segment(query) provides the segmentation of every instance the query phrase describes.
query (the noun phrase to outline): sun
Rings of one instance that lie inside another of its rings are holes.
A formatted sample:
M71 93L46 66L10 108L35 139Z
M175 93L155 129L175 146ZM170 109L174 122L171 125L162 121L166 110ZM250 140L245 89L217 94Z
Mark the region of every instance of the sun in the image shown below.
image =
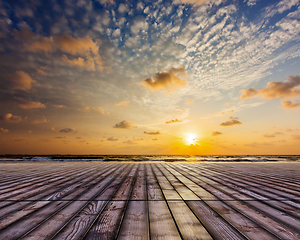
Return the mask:
M196 143L197 141L196 136L197 138L197 135L192 133L188 133L187 135L186 133L186 137L185 140L187 144L188 145L192 145Z

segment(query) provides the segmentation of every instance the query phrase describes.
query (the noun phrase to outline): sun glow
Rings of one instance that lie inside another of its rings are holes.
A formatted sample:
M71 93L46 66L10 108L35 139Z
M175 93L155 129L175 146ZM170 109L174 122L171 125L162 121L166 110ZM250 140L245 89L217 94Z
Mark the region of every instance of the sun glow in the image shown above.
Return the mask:
M186 133L186 137L185 140L187 144L187 145L191 145L196 143L197 141L196 136L197 138L197 135L192 133L188 133L187 135Z

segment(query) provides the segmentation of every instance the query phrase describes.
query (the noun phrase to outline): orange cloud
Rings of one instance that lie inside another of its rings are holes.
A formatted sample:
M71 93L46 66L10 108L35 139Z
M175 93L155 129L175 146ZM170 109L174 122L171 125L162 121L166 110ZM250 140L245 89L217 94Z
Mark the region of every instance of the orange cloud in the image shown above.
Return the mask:
M297 135L292 135L292 138L296 140L300 140L300 134L295 134Z
M106 140L110 141L118 141L120 139L117 138L111 137Z
M152 77L148 78L141 82L140 81L140 85L146 86L148 88L152 90L165 89L169 89L171 88L172 90L179 87L185 87L186 85L186 80L183 80L177 76L181 76L186 77L185 67L180 67L182 68L172 68L168 71L160 72L156 73L152 79Z
M18 108L24 109L28 109L41 108L45 108L47 107L43 104L39 102L35 102L31 101L29 102L24 103L17 105L20 107Z
M148 132L144 131L144 134L157 135L161 134L160 131L152 132Z
M73 132L76 130L72 128L64 128L62 129L58 132L63 133L68 133Z
M28 75L28 74L23 71L17 71L16 73L11 76L12 86L13 89L17 89L29 92L32 88L32 83L36 82Z
M263 135L263 137L268 138L272 138L276 136L276 135L280 135L284 133L280 132L275 131L275 132L271 134L267 133Z
M68 63L70 65L82 67L82 68L86 68L92 70L96 70L95 65L94 59L90 56L86 57L85 59L80 57L71 60L65 55L63 55L62 60L64 62Z
M288 76L287 81L283 82L268 82L266 87L261 89L256 90L255 88L250 88L245 90L241 90L242 95L241 93L240 99L245 99L252 98L256 96L262 96L262 97L267 99L284 98L291 98L295 97L300 96L300 90L299 90L294 87L300 86L300 76L296 75L298 76Z
M0 132L4 133L8 133L10 131L8 129L0 128Z
M114 125L113 128L126 129L139 128L136 126L134 126L132 122L124 120L125 121L121 121L121 122Z
M220 126L227 127L227 126L240 125L243 123L237 120L238 118L229 117L231 120L226 121L220 124Z
M83 107L85 108L77 109L77 111L84 112L98 112L104 114L104 109L100 107L92 107L94 108L87 107Z
M214 116L219 116L227 114L234 113L234 110L227 110L229 111L219 113L215 113Z
M17 123L22 121L22 118L19 116L13 115L10 113L8 113L6 114L0 118L2 121L10 123Z
M282 104L282 108L292 109L295 108L300 108L300 102L296 102L294 103L288 100L286 101L282 101L281 104Z
M50 120L48 120L44 117L41 119L37 119L32 121L33 124L37 124L46 123L50 122Z
M194 102L194 100L192 99L189 100L185 103L188 105Z
M62 60L67 63L74 66L78 66L93 70L99 69L103 69L103 63L99 54L99 46L92 39L88 37L82 38L73 38L72 36L65 34L59 34L49 37L40 36L33 33L29 31L20 31L22 32L15 31L14 36L20 40L24 41L25 39L26 43L24 46L27 51L34 52L53 52L57 50L70 54L78 58L73 59L69 59L65 54L62 59ZM45 72L41 70L38 70L39 73L45 75ZM76 55L81 55L81 57L79 57Z
M200 5L206 2L207 1L209 0L181 0L181 2L186 3L196 4Z
M213 131L211 135L213 136L217 136L222 134L222 132L217 131Z
M182 122L182 120L175 119L174 121L173 119L169 121L166 121L166 125L167 124L175 123Z
M125 105L125 106L129 103L131 102L129 101L121 101L123 102L116 103L115 106L121 106Z
M47 76L47 73L44 71L40 69L38 69L37 72L45 76Z
M59 105L53 104L52 106L56 108L65 108L67 107L63 105Z

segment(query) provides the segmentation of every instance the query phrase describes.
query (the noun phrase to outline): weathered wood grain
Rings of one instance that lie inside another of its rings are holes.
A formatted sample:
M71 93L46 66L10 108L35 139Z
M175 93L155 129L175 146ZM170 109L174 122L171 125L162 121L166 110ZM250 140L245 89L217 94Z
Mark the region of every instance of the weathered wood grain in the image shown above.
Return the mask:
M283 239L296 240L300 239L300 163L222 163L218 162L202 163L133 162L50 162L0 162L0 239L10 240L19 239L66 239L70 240L85 239L196 239L239 239L268 240Z

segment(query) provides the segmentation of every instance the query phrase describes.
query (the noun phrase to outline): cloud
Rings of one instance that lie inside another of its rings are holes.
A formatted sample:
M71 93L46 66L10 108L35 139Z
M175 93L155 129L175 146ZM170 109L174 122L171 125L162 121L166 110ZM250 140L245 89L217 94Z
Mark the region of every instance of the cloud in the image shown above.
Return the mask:
M267 133L263 135L263 137L268 138L273 138L277 135L280 135L284 133L282 132L275 131L275 132L271 134Z
M109 141L118 141L120 139L116 138L114 138L113 136L107 139Z
M291 135L293 139L298 140L300 140L300 134L294 134L296 135Z
M121 121L121 122L114 125L113 128L127 129L138 128L137 126L134 126L132 122L124 120L125 121Z
M188 105L194 102L194 100L192 99L188 99L190 100L186 101L187 106Z
M150 132L144 131L144 134L157 135L161 134L160 131L152 132Z
M148 78L141 82L140 81L140 85L146 86L148 88L152 90L165 89L169 89L173 90L175 88L181 87L185 87L186 85L186 80L183 80L176 75L186 77L187 75L185 71L185 67L180 67L182 68L172 68L168 70L170 71L159 72L155 74L153 78L152 77Z
M100 107L92 107L94 108L87 107L83 107L85 108L77 109L77 111L84 112L98 112L102 114L104 114L104 109Z
M240 125L243 123L237 120L238 118L229 117L231 120L226 121L220 124L220 126L227 127L227 126Z
M35 41L31 39L31 43L27 44L26 43L26 48L28 51L35 52L39 51L52 52L56 49L60 50L67 53L75 55L78 54L85 55L90 53L91 52L94 54L98 54L99 47L97 45L92 39L88 37L82 38L74 38L71 36L67 34L58 34L53 37L47 37L31 35L31 38L37 38L39 40Z
M72 128L64 128L62 129L58 132L63 133L68 133L73 132L76 130Z
M217 136L222 134L222 132L217 131L213 131L211 135L213 136Z
M300 108L300 102L296 102L294 103L288 100L287 101L283 101L281 102L282 106L282 108L291 109L296 108Z
M96 70L95 65L95 63L93 58L89 56L85 58L80 58L82 57L75 58L71 60L65 55L62 56L62 61L74 66L77 67L77 66L80 67L92 70Z
M59 105L53 104L52 106L56 108L66 108L66 106L64 105Z
M138 144L133 140L127 140L129 141L125 141L122 143L129 144Z
M283 82L268 82L266 87L261 89L256 90L255 88L250 88L245 90L241 90L241 94L240 98L243 99L247 99L252 98L256 96L262 96L262 97L267 99L284 98L291 98L295 97L300 96L300 90L294 88L300 86L300 76L296 75L297 76L289 76L287 77L287 81Z
M207 1L209 0L181 0L183 4L184 3L187 3L196 4L200 5L206 2Z
M174 121L173 119L169 121L166 121L166 124L177 123L182 122L182 120L175 119Z
M227 111L221 112L219 113L215 113L214 116L221 116L227 114L234 113L234 110L229 110Z
M32 88L32 83L36 82L25 72L23 71L17 71L16 73L11 76L12 86L13 89L17 89L29 92Z
M129 102L130 104L130 101L121 101L123 102L116 103L115 106L124 106L122 105L126 106Z
M18 108L24 109L28 109L41 108L45 108L47 107L43 104L39 102L30 101L28 102L17 105L20 107Z
M37 71L38 73L43 75L46 76L47 76L47 73L41 69L38 69Z
M4 133L8 133L10 131L8 129L0 128L0 132Z
M22 118L19 116L13 115L10 113L8 113L6 114L0 118L2 121L10 123L17 123L22 121Z
M61 137L63 136L59 136L54 138L61 139L65 139L69 137L65 136Z
M53 52L57 50L73 55L81 55L82 57L75 58L70 60L66 55L63 55L62 60L70 65L77 66L92 70L101 69L103 68L103 63L99 54L99 46L92 39L88 37L80 38L74 38L67 34L58 34L49 37L45 37L31 33L27 38L29 43L25 43L25 50L32 52ZM39 73L43 74L40 69Z
M256 148L264 147L268 146L272 146L274 144L264 142L262 143L252 142L254 143L244 144L244 146Z
M50 122L50 120L48 120L44 117L41 119L37 119L32 121L33 124L37 124L46 123Z

